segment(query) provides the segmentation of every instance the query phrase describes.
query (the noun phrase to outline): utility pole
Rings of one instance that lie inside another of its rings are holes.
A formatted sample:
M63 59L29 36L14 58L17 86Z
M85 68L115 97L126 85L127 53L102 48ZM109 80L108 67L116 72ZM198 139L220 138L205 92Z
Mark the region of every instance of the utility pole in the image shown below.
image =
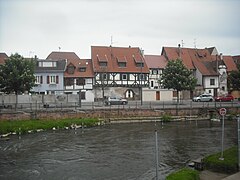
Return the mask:
M238 162L239 172L240 170L240 116L239 114L237 119L238 121Z
M157 134L157 130L155 130L155 147L156 161L156 180L159 180L158 171L158 163L159 165L158 158L158 141Z

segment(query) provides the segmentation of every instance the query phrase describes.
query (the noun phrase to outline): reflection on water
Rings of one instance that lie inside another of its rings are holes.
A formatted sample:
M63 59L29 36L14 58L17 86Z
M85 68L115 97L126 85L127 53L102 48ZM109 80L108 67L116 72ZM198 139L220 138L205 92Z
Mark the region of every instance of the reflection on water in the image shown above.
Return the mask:
M0 141L0 179L67 179L71 180L80 179L86 180L99 179L119 180L117 179L138 179L142 180L149 179L154 179L155 173L155 136L154 131L156 127L158 131L159 159L159 174L161 179L171 172L185 166L188 161L221 150L221 124L216 122L211 125L208 121L200 122L191 121L193 122L181 122L161 124L161 123L122 124L110 125L86 129L53 131L24 135L20 138L17 136L11 136L9 141ZM224 146L227 148L237 143L237 131L235 122L226 122L225 127L225 137Z

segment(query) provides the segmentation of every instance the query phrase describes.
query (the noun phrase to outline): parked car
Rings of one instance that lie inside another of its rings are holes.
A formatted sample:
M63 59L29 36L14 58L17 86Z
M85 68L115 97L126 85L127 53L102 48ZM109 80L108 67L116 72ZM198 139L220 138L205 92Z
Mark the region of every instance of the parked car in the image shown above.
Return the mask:
M193 97L193 101L200 102L209 102L210 100L210 102L214 100L213 96L209 94L203 94L195 97Z
M220 102L227 101L233 101L234 99L235 98L231 95L226 95L224 96L219 96L215 97L215 101L222 101Z
M120 97L108 97L105 101L105 105L124 105L128 103L127 99L124 99Z

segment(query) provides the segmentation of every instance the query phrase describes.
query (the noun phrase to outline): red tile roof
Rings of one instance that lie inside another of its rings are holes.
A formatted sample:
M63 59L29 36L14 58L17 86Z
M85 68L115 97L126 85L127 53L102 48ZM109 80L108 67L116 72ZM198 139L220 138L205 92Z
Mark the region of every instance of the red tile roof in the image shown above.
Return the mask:
M144 58L145 56L145 60L147 64L148 68L153 69L153 68L160 69L164 69L166 67L167 63L167 61L165 57L160 55L145 55Z
M93 67L95 72L102 72L102 68L100 67L99 62L107 62L107 67L104 71L111 72L115 72L119 73L123 72L134 73L141 73L139 72L145 73L149 73L149 70L147 66L144 58L142 54L140 49L136 47L117 47L97 46L92 46L91 49L91 55L93 63ZM121 67L117 64L120 62L126 62L126 67ZM142 68L136 66L136 63L144 63L144 65Z
M74 72L73 74L69 74L67 71L67 68L64 74L64 77L94 77L94 75L92 65L92 60L90 59L81 59L73 52L51 52L47 58L48 59L56 59L58 60L63 59L67 59L67 65L68 67L71 63L75 68ZM86 67L86 71L84 72L80 72L79 69L81 67Z
M6 53L0 53L0 64L4 64L5 62L5 61L8 57Z
M227 72L236 71L238 70L236 65L234 61L232 56L223 56L223 60L225 65L226 65L227 69Z
M164 56L169 60L175 60L178 58L182 59L183 63L188 69L192 69L192 70L197 68L203 75L209 76L214 75L212 76L218 75L218 74L214 68L213 64L212 63L208 63L212 61L212 57L208 49L204 49L186 48L180 48L180 49L177 47L163 47L162 55L166 55Z

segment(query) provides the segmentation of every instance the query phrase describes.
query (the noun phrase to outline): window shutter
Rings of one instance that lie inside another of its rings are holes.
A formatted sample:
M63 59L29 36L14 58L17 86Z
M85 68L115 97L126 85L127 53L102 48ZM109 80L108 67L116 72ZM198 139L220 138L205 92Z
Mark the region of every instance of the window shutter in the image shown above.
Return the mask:
M47 84L49 84L49 76L47 76Z
M40 84L44 83L43 82L43 78L44 77L40 76Z
M59 82L59 76L56 76L56 84L60 83Z

